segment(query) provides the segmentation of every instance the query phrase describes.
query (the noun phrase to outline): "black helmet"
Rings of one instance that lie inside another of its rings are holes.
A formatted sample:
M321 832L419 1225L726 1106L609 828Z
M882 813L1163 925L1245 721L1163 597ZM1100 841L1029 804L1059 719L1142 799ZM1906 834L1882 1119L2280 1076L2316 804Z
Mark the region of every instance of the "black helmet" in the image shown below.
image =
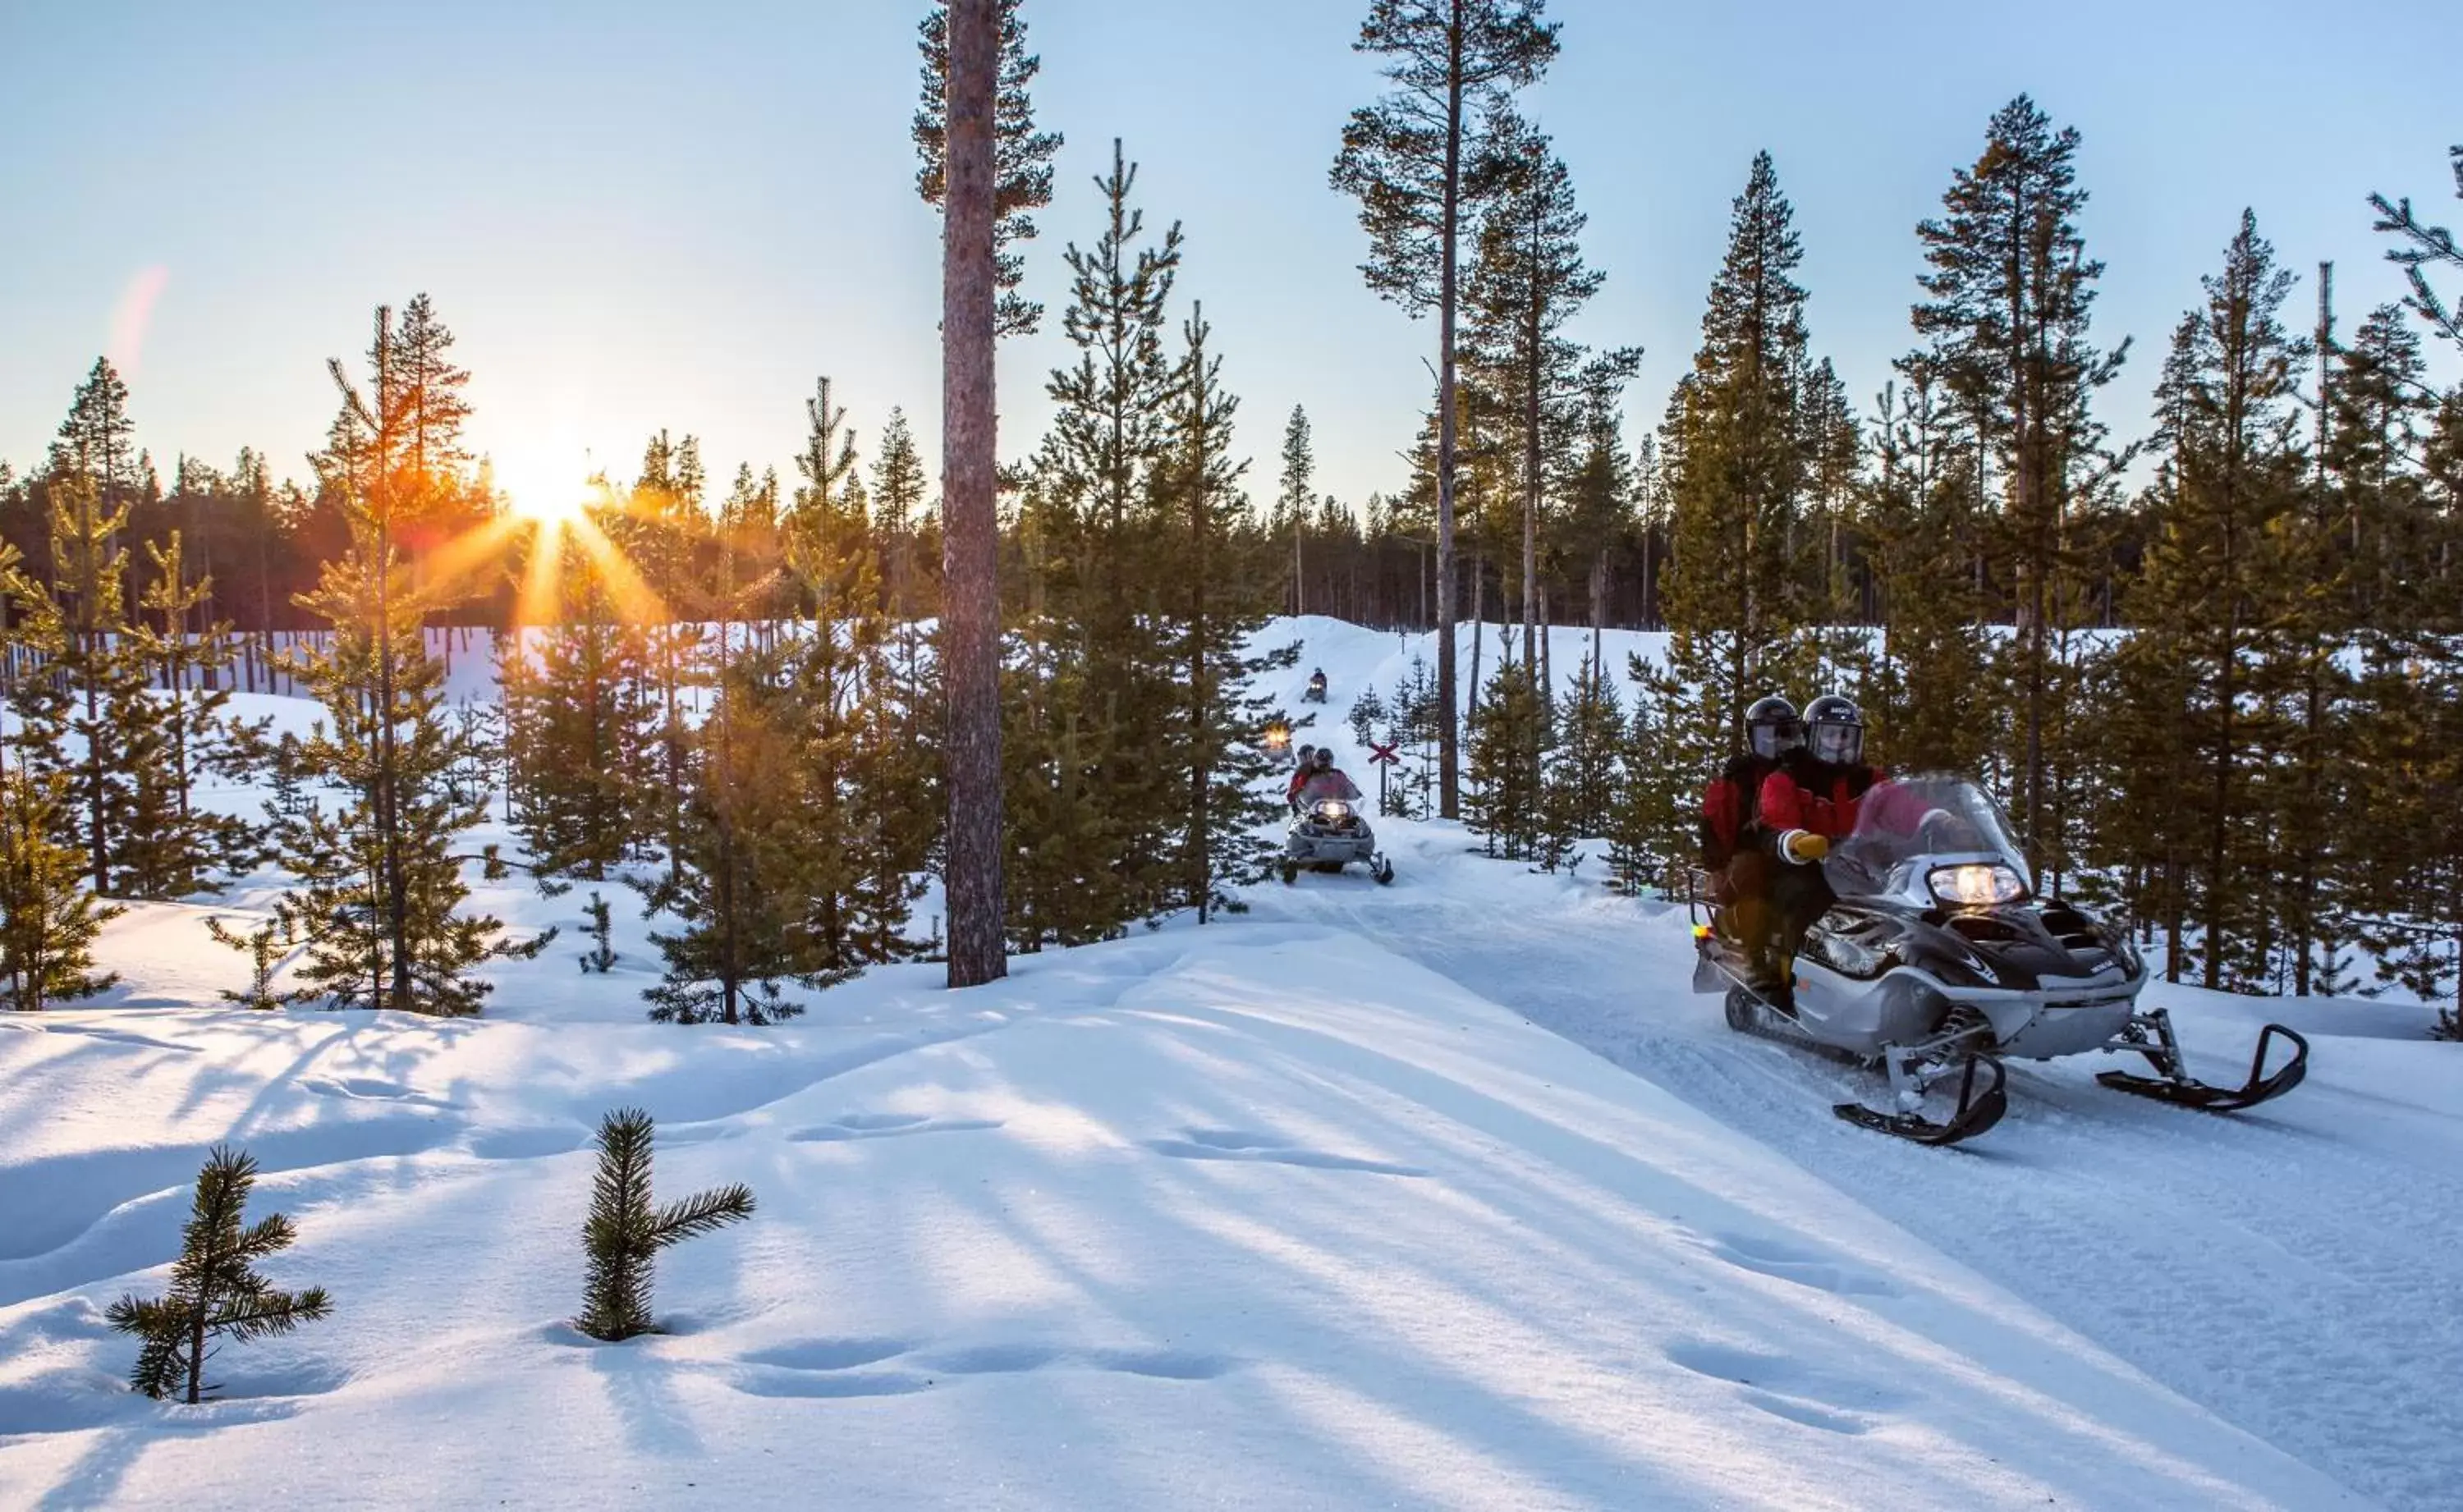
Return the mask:
M1818 761L1845 766L1861 764L1864 725L1855 702L1842 696L1834 694L1816 699L1806 709L1804 724L1809 751Z
M1795 705L1786 699L1773 695L1758 700L1747 710L1746 724L1750 748L1757 756L1774 761L1804 744L1803 726Z
M1321 771L1329 769L1333 767L1333 755L1330 747L1318 746L1310 759L1315 769Z

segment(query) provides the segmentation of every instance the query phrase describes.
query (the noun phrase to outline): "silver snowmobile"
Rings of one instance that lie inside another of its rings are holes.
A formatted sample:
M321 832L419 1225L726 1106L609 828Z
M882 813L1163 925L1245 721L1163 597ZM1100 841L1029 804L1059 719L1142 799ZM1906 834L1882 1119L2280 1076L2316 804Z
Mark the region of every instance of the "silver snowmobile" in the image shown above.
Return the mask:
M1697 926L1696 992L1725 992L1730 1026L1880 1066L1892 1092L1885 1110L1843 1102L1833 1110L1843 1119L1923 1144L1949 1145L1988 1131L2006 1112L2004 1058L2045 1060L2096 1051L2143 1056L2153 1075L2107 1069L2097 1080L2116 1090L2217 1112L2242 1111L2292 1091L2305 1075L2308 1044L2280 1024L2263 1027L2246 1083L2236 1090L2211 1086L2189 1077L2168 1011L2137 1005L2148 974L2125 929L2099 922L2063 899L2037 897L2024 855L1997 802L1971 780L1930 774L1877 786L1863 801L1856 829L1821 864L1836 900L1796 941L1792 988L1756 984L1723 916ZM1943 1122L1925 1117L1926 1095L1935 1083L1955 1084L1957 1103ZM2278 1036L2292 1046L2292 1056L2269 1073L2268 1053Z
M1364 864L1370 876L1381 885L1390 884L1396 873L1390 860L1377 850L1375 834L1354 800L1320 798L1302 801L1295 810L1289 826L1280 874L1285 884L1294 884L1302 869L1338 874L1348 864Z

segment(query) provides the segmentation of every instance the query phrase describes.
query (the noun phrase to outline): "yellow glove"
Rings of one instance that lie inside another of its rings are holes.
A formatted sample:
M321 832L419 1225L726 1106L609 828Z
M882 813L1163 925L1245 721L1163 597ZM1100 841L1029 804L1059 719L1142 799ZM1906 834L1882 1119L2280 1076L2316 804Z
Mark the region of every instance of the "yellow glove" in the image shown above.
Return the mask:
M1810 832L1793 831L1782 837L1782 848L1786 858L1798 864L1810 864L1822 860L1828 853L1829 845L1826 837Z

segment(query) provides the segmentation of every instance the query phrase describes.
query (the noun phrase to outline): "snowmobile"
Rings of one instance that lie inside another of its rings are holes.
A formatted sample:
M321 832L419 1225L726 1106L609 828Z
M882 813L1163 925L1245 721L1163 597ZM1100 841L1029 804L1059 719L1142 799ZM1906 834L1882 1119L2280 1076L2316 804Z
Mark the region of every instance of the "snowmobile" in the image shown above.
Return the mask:
M1303 694L1303 701L1323 703L1328 701L1328 683L1325 674L1320 670L1313 673Z
M2094 1051L2140 1056L2153 1074L2106 1069L2097 1079L2110 1089L2219 1113L2246 1110L2294 1090L2305 1076L2308 1044L2298 1032L2274 1023L2261 1029L2247 1080L2239 1089L2212 1087L2189 1076L2168 1011L2137 1005L2148 972L2125 929L2097 921L2063 899L2037 897L2024 855L1997 802L1973 782L1955 776L1921 776L1877 786L1862 802L1855 831L1821 862L1834 900L1795 944L1790 983L1757 980L1722 910L1696 927L1696 992L1724 992L1730 1026L1881 1067L1890 1083L1890 1106L1835 1105L1840 1118L1921 1144L1950 1145L1989 1131L2006 1112L2004 1058L2045 1060ZM1924 1116L1927 1095L1937 1082L1956 1087L1956 1103L1942 1122ZM2278 1038L2292 1053L2270 1073L2268 1055ZM1696 916L1709 880L1696 874Z
M1303 869L1335 875L1353 863L1365 864L1369 875L1380 885L1390 884L1396 873L1390 860L1377 850L1374 832L1354 802L1330 798L1304 801L1297 807L1290 823L1281 872L1283 882L1293 885Z
M1291 727L1279 719L1266 724L1261 734L1260 746L1267 757L1276 767L1289 768L1296 765Z

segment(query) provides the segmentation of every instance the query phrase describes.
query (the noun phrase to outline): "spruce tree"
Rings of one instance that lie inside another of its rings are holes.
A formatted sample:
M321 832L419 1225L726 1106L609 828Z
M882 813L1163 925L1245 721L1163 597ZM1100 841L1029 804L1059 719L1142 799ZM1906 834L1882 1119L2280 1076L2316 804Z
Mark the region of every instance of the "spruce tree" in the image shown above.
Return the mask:
M244 991L219 989L220 1000L253 1010L270 1011L313 998L314 992L277 991L272 983L293 948L292 937L279 914L261 920L255 928L243 932L231 930L217 917L208 917L205 922L212 940L250 958L251 983Z
M937 522L927 512L928 478L902 409L893 406L883 430L871 475L870 502L884 561L883 572L889 613L899 628L902 657L921 642L908 635L915 621L934 616L939 602L937 585L941 542Z
M1573 683L1558 703L1558 743L1542 772L1542 818L1539 830L1539 858L1548 871L1567 862L1573 843L1581 837L1609 834L1613 828L1628 726L1617 689L1597 659L1587 659L1578 666Z
M209 768L248 770L249 764L226 720L231 692L220 675L235 657L228 623L209 620L192 632L191 619L211 598L210 577L189 578L182 533L173 530L165 543L144 544L155 572L139 603L155 619L129 627L130 650L161 691L154 699L159 760L139 770L134 786L131 839L121 848L129 896L177 898L206 888L217 863L238 869L248 864L258 839L254 826L206 810L196 802L195 787Z
M281 1335L329 1315L332 1303L322 1286L293 1292L277 1289L255 1271L255 1263L288 1248L295 1240L295 1228L279 1213L242 1226L257 1170L254 1159L237 1149L217 1145L200 1172L168 1295L148 1300L126 1294L109 1307L105 1316L116 1330L136 1335L143 1342L131 1378L134 1389L158 1399L177 1394L192 1405L218 1389L204 1378L207 1363L218 1351L217 1339L242 1343Z
M662 1207L654 1206L652 1180L655 1130L651 1115L640 1109L621 1109L605 1115L597 1134L599 1159L591 1207L582 1235L587 1263L584 1307L574 1327L591 1337L615 1343L658 1329L650 1308L655 1260L660 1249L748 1218L756 1210L752 1192L740 1182L713 1189Z
M1354 50L1379 57L1392 92L1353 113L1330 178L1333 188L1357 200L1371 253L1362 270L1371 290L1417 316L1437 315L1437 432L1432 464L1436 578L1439 807L1445 818L1456 817L1459 802L1455 627L1456 619L1457 320L1461 304L1460 243L1492 188L1484 132L1493 100L1536 82L1558 54L1558 26L1541 20L1545 0L1373 0Z
M86 888L81 853L54 839L60 826L62 777L35 775L20 767L0 772L0 979L4 977L9 1009L36 1012L50 1004L98 994L116 983L118 975L94 971L91 949L102 925L124 910L98 902Z

